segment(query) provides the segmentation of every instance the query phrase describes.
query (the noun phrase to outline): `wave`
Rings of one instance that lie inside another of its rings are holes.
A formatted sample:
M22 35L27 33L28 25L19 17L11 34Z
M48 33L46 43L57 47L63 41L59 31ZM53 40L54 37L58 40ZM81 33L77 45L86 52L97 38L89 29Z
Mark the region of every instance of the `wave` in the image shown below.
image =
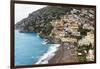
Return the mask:
M44 45L48 43L48 40L46 39L44 39L42 43L43 45L44 43Z
M37 37L40 37L38 33L37 32Z
M45 55L41 56L39 60L37 60L39 61L34 64L48 64L48 62L55 54L55 53L58 49L60 45L61 44L51 44L51 45L47 52L43 54Z

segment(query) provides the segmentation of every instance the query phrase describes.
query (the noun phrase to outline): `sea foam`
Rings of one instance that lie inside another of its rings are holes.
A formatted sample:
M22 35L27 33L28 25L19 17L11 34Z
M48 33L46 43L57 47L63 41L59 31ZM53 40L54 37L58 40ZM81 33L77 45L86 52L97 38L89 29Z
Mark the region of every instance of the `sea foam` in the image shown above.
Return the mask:
M44 56L41 56L39 60L37 60L39 61L35 63L37 64L48 64L48 62L55 54L55 53L58 49L60 45L61 44L51 44L51 45L47 52L42 55Z

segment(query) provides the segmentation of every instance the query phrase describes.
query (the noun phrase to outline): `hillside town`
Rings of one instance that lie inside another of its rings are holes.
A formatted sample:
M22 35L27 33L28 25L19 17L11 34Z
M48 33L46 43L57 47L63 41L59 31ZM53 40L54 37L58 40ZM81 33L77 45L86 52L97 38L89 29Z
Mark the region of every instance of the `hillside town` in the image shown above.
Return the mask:
M82 50L83 51L77 51L77 54L75 55L78 55L81 61L85 61L83 60L90 61L94 61L94 27L88 23L89 24L85 24L87 23L83 24L83 27L82 25L80 21L79 22L80 17L79 16L74 14L75 13L70 14L67 14L63 16L62 15L60 20L55 20L51 21L51 23L54 28L51 33L50 35L53 39L54 37L54 42L57 43L61 42L62 43L66 43L75 44L76 42L77 46L76 45L77 49L75 50L78 50L82 49ZM79 29L80 25L82 28L82 30L89 30L87 31L83 31L86 32L85 36L83 32L83 34L81 33L81 29ZM86 57L82 59L80 56ZM84 47L87 46L86 49L84 49L81 48L86 48ZM73 12L75 10L74 8ZM84 11L83 13L85 14ZM80 37L82 38L77 38ZM91 47L88 47L89 46Z

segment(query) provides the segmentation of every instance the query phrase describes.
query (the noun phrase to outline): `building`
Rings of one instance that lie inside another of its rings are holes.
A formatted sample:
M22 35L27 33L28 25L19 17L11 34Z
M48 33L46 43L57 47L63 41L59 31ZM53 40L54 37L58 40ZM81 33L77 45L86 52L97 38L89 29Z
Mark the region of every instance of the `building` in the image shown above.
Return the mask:
M61 41L64 42L74 43L78 41L77 40L76 38L67 37L65 38L61 38Z

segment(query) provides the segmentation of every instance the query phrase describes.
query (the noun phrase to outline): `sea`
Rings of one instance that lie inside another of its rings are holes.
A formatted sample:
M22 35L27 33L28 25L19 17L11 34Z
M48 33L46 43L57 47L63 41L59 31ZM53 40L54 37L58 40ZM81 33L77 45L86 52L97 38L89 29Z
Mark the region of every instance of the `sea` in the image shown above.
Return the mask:
M49 64L48 61L49 60L55 55L55 53L58 49L60 45L61 44L48 44L48 43L44 41L46 40L41 38L41 36L40 38L38 34L34 32L28 33L24 33L20 32L17 30L15 30L14 40L15 38L14 43L15 43L14 48L14 52L15 50L14 54L14 58L15 64L16 66L25 65L32 65L45 64Z

